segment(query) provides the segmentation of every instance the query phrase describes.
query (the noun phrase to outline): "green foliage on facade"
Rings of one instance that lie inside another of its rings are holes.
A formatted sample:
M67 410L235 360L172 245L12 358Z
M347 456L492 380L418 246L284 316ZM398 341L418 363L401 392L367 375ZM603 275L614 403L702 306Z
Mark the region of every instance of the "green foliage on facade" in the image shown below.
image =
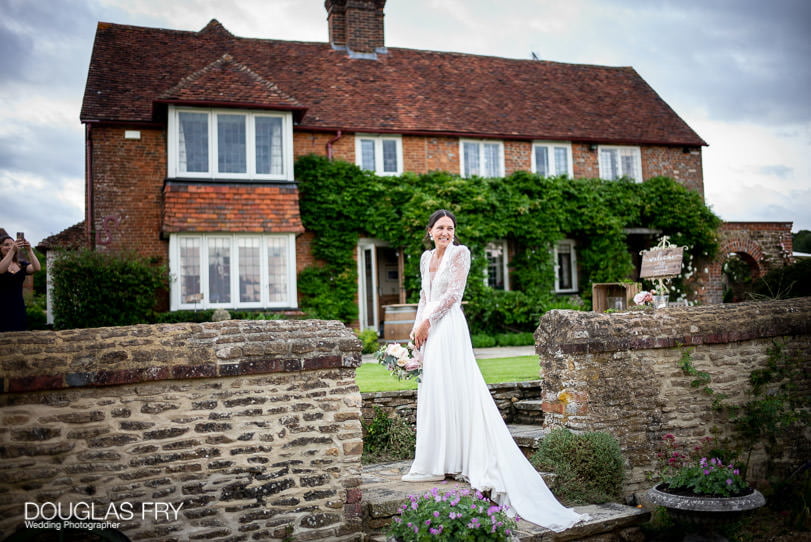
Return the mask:
M309 155L297 160L295 176L299 183L301 216L306 229L315 233L313 255L323 264L305 269L298 278L303 310L312 315L349 321L357 317L357 272L354 254L360 236L378 239L405 250L405 285L412 303L419 295L419 258L429 245L423 241L427 219L432 212L443 207L454 212L458 220L457 236L472 251L473 259L465 297L474 322L486 322L476 311L492 312L499 302L513 305L514 311L495 311L502 318L519 318L519 322L503 322L498 328L481 331L532 330L537 323L537 314L553 301L554 267L550 252L557 241L567 238L576 240L581 282L585 297L590 297L590 283L620 281L633 271L632 257L627 245L625 227L645 227L662 231L676 245L687 246L694 260L711 258L717 249L716 230L721 220L705 205L700 195L667 178L657 177L640 184L629 180L607 181L596 179L547 178L526 172L516 172L505 178L464 178L444 172L380 177L345 162ZM508 239L517 249L510 262L512 292L495 294L484 282L486 263L485 244L498 239Z
M129 325L152 321L157 290L167 287L166 281L167 273L165 267L156 265L149 259L134 255L84 250L63 252L51 265L53 293L54 328L61 329Z

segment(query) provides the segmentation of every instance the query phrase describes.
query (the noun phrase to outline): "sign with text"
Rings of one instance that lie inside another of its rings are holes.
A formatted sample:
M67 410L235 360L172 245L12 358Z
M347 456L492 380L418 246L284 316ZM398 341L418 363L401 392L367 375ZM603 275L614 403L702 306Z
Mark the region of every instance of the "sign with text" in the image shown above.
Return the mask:
M683 247L670 247L668 248L654 249L642 252L642 263L640 273L640 278L661 278L677 276L680 275L683 256Z

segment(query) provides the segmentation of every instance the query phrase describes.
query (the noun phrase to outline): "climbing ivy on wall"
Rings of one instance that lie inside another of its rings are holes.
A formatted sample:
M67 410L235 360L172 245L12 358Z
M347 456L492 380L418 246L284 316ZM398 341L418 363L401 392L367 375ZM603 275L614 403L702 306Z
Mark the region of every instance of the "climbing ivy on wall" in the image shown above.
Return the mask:
M594 179L547 178L526 172L517 172L505 178L464 178L444 172L379 177L352 164L309 155L297 161L295 175L299 183L301 216L305 227L316 234L312 246L314 257L324 263L306 268L298 277L303 309L312 316L350 321L357 318L357 271L354 253L359 236L376 238L405 249L405 283L411 302L419 295L419 263L427 219L432 212L443 207L457 214L459 240L471 249L473 259L465 297L472 307L485 300L525 304L536 309L553 300L554 268L549 249L562 238L576 239L582 291L588 297L591 283L620 281L634 270L623 228L644 227L661 230L675 244L687 247L694 259L705 260L712 257L717 249L716 230L721 220L703 203L700 195L667 178L657 177L640 184L629 180L605 181ZM486 243L507 238L518 248L510 263L512 292L494 292L484 285Z

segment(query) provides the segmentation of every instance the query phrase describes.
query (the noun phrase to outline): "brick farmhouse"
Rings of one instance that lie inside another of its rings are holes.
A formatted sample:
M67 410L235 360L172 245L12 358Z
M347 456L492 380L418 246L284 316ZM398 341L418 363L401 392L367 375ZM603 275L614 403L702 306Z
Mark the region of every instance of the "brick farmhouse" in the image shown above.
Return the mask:
M297 306L296 274L314 262L309 249L312 236L301 223L293 164L298 157L313 153L350 162L383 176L443 170L464 176L502 177L518 170L573 177L632 178L638 181L666 175L703 195L702 148L706 144L633 69L385 47L383 27L385 0L325 0L330 42L300 42L236 37L214 19L198 32L98 23L80 118L86 130L86 219L69 231L73 243L101 250L132 249L167 263L173 280L164 305L171 309L221 308L295 310ZM358 239L359 270L375 268L374 289L359 283L361 327L378 327L383 304L402 302L396 250L373 239ZM576 242L566 239L553 249L557 267L556 291L575 294L585 286L577 283ZM488 250L491 285L509 289L508 246L495 239ZM57 246L65 240L58 235L43 244Z

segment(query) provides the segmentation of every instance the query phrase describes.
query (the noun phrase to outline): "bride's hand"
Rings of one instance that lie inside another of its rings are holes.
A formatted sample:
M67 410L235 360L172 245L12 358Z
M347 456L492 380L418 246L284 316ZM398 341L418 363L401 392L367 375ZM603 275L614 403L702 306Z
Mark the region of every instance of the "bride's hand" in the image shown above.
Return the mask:
M430 321L426 319L418 326L413 335L413 340L415 345L418 349L421 348L427 339L430 326Z

